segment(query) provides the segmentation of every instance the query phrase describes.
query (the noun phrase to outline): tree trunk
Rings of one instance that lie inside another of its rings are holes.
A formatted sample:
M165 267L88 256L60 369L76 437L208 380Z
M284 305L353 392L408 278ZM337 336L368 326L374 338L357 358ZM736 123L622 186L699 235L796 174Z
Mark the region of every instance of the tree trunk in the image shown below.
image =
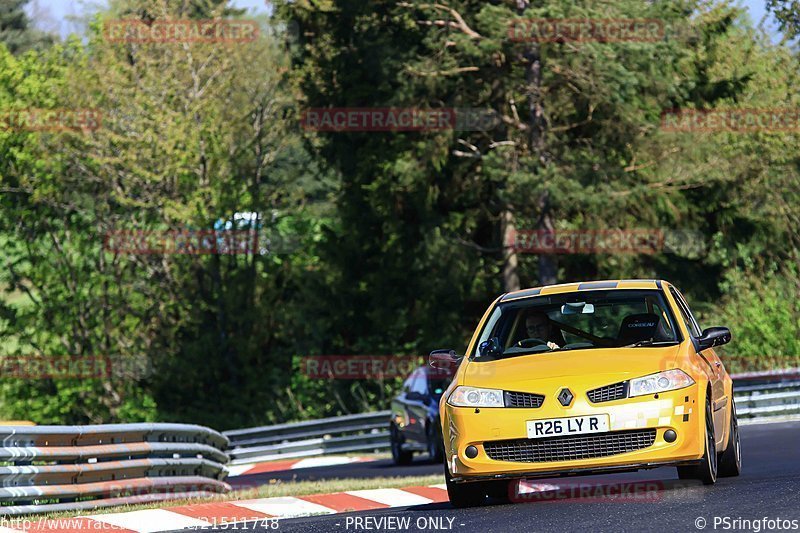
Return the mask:
M542 63L539 46L533 43L526 52L527 66L526 79L527 83L530 125L530 133L529 140L531 152L537 157L539 164L543 167L549 163L545 137L547 128L544 112L541 89L542 81ZM544 285L549 285L557 283L557 257L553 254L540 254L538 263L539 269L539 284ZM550 211L550 200L549 195L546 191L538 199L538 205L540 214L536 229L539 230L552 231L554 226Z
M520 282L517 269L518 265L518 259L514 248L514 244L516 239L516 229L512 213L510 209L505 209L501 215L501 228L503 248L503 280L504 292L508 292L515 291L520 289Z

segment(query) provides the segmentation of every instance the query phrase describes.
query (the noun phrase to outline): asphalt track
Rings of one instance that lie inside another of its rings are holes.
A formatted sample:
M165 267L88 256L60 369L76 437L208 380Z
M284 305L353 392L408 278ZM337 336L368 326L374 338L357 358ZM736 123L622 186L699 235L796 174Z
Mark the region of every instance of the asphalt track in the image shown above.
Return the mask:
M674 468L664 468L625 474L535 481L565 487L564 483L589 485L601 492L593 492L595 499L572 497L573 492L561 490L559 497L545 501L527 501L509 504L498 503L470 509L454 509L447 503L281 520L278 529L283 532L406 531L506 532L511 531L728 531L800 531L800 421L742 426L741 430L743 454L743 474L737 478L721 478L715 486L707 487L691 482L679 482ZM415 475L438 471L440 466L417 460L414 465L400 469L380 461L358 465L347 465L306 472L293 472L289 476L346 477L360 476ZM638 481L650 481L646 497L638 501L623 501L614 497L603 497L608 488ZM400 522L383 522L384 527L379 527L377 520L391 517L397 521L408 520L408 526ZM251 522L248 531L271 531ZM229 531L230 527L205 531Z
M329 479L413 476L421 476L442 473L442 464L429 462L426 453L415 454L413 464L406 466L395 466L391 459L380 459L375 461L350 463L340 465L268 472L258 474L237 476L226 480L234 489L239 489L268 484L274 480L287 481L311 481Z

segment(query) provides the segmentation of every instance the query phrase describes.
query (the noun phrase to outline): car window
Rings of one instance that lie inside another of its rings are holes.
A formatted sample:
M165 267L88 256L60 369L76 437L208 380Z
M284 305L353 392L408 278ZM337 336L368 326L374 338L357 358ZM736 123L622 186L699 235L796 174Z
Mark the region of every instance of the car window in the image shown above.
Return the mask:
M428 394L428 375L426 374L424 369L420 368L415 372L416 378L411 381L411 392L417 392L423 395Z
M475 349L473 356L479 355L479 352L478 352L480 344L488 339L492 332L494 328L488 327L490 323L491 324L496 324L500 318L503 311L503 307L497 306L493 311L491 315L487 321L485 326L476 344Z
M416 380L416 375L418 371L414 371L405 381L403 385L402 390L405 394L411 391L412 386L412 382L415 378Z
M694 329L696 332L698 337L702 335L702 329L699 324L689 306L687 300L683 296L681 292L676 290L676 291L688 314L690 320L693 325Z
M626 290L583 291L537 296L498 304L481 332L473 359L517 356L556 350L585 349L651 345L680 342L671 309L667 306L662 292L657 290Z
M680 315L691 335L696 338L701 336L701 331L688 306L680 293L675 288L671 288L671 293L678 305Z

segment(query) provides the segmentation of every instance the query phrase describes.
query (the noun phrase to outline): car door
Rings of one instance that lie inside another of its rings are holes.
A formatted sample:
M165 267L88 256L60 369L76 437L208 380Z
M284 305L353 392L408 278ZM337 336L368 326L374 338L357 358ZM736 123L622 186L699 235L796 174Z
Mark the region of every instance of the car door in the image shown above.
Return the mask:
M703 364L707 369L712 388L712 410L714 418L715 436L718 443L724 439L728 411L730 404L730 400L727 396L724 387L724 369L720 358L712 348L696 352L702 360ZM680 310L683 319L693 338L693 343L697 349L696 339L702 335L702 331L687 303L679 291L673 287L671 290Z

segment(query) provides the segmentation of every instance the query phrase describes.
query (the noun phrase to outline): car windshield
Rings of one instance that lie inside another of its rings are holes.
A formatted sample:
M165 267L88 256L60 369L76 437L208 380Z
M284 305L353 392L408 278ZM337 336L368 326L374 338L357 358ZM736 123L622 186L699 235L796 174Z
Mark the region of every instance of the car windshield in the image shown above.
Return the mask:
M481 333L478 344L472 356L473 360L488 360L555 351L617 347L636 347L659 346L678 343L680 339L673 316L660 290L602 290L573 292L533 297L499 304L494 310Z

